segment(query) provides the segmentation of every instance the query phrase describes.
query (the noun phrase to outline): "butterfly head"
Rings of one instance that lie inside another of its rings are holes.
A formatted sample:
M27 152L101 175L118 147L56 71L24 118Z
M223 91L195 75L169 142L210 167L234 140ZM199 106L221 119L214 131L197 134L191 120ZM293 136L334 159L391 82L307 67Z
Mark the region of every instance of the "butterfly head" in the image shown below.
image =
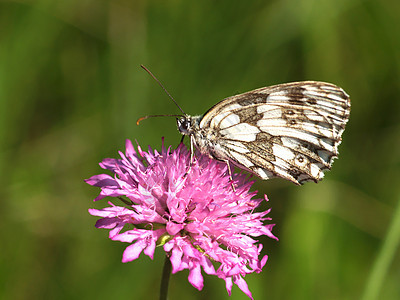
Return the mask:
M177 122L177 126L179 131L182 135L192 135L195 131L198 126L198 122L200 118L201 117L195 117L187 115L183 115L177 118L176 117Z

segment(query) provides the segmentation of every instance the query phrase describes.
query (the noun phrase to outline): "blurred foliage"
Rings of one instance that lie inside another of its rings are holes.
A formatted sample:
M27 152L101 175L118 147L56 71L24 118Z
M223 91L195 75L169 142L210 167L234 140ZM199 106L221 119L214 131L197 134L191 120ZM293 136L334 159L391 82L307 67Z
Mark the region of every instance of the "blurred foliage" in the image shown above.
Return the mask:
M144 147L160 148L161 137L165 136L167 144L177 145L180 139L172 118L154 118L136 126L136 119L146 114L177 113L177 109L152 79L138 66L142 63L151 69L185 110L191 114L200 114L225 97L267 85L299 80L318 80L336 83L344 88L352 97L352 114L340 148L340 158L322 183L298 187L279 179L263 182L257 179L256 188L269 196L276 233L281 241L262 241L269 261L261 274L249 275L246 279L256 299L358 299L364 294L374 263L383 244L399 198L400 158L400 75L400 2L395 0L247 1L183 1L73 0L65 1L1 0L0 5L0 142L1 209L0 299L157 299L163 259L162 251L158 251L154 261L144 256L132 263L122 264L121 257L125 244L109 241L107 231L94 229L95 218L86 213L88 208L99 208L107 204L90 202L99 192L84 183L83 179L101 172L97 162L106 157L116 157L126 138L135 139ZM187 272L180 272L171 278L170 299L227 299L224 281L205 275L205 289L200 293L187 282ZM400 256L398 251L390 261L378 299L400 299ZM248 298L235 286L231 300Z

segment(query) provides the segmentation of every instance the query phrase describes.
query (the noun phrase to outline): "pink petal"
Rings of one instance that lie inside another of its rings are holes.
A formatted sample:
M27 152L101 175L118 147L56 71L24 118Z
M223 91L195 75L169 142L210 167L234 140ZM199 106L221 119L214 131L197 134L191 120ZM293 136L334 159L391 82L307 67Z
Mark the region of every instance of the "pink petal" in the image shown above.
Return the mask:
M202 261L201 265L206 273L210 275L215 275L216 273L213 265L208 257L202 256Z
M184 224L179 224L172 222L168 222L166 228L169 235L174 236L180 231L184 228Z
M250 291L246 282L242 277L238 276L234 279L235 284L237 284L237 285L249 298L253 300L252 293Z
M120 221L116 218L104 218L97 220L97 221L95 225L96 228L100 228L111 229L115 228L115 227L119 222Z
M176 273L176 272L180 271L181 261L183 254L183 253L180 249L176 248L173 248L170 259L172 266L172 273ZM165 247L167 244L163 246Z
M188 279L191 284L196 288L199 290L202 290L204 284L203 282L203 278L201 274L201 268L199 264L195 262L194 267L193 267L189 270L189 274Z
M116 183L114 179L110 176L106 174L101 174L97 175L95 175L87 179L83 180L90 185L98 187L109 186L116 186Z
M227 277L229 278L225 278L226 288L229 296L231 296L232 286L233 286L232 279L231 277Z
M156 242L152 240L148 242L148 246L144 249L144 254L148 256L153 260L154 253L156 246Z
M127 139L125 144L126 150L126 154L128 157L132 156L136 156L136 152L133 146L131 141L128 139Z
M126 248L123 254L123 257L122 262L124 263L135 260L136 259L140 256L140 254L146 246L145 242L141 241L135 242L137 243L132 244Z
M268 259L268 255L265 255L262 259L260 263L260 268L262 269L265 265Z

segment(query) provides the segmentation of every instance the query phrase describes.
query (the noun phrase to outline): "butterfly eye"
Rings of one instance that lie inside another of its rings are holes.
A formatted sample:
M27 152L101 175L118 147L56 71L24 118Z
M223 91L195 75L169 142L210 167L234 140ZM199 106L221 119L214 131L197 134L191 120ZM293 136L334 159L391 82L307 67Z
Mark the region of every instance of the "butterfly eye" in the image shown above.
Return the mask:
M177 123L178 129L181 133L185 135L189 135L189 133L188 131L190 127L191 122L189 121L191 120L185 117L181 117L183 118L177 118Z

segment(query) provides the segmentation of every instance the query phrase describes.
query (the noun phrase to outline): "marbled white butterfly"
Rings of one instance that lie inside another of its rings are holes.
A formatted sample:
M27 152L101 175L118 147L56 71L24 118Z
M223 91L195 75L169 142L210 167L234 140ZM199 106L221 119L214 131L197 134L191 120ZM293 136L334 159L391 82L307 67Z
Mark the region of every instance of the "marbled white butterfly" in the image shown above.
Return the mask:
M255 174L264 180L274 177L282 177L296 184L301 184L307 181L317 182L323 178L325 170L330 169L334 158L338 155L338 147L350 113L350 99L344 90L337 86L329 83L314 81L303 81L276 85L261 88L241 94L226 98L212 107L203 116L192 116L185 114L178 105L184 115L169 115L176 116L179 133L190 136L192 154L194 145L201 153L231 164ZM160 82L146 68L142 66L162 86ZM164 88L168 95L175 101ZM151 116L146 116L138 121Z

